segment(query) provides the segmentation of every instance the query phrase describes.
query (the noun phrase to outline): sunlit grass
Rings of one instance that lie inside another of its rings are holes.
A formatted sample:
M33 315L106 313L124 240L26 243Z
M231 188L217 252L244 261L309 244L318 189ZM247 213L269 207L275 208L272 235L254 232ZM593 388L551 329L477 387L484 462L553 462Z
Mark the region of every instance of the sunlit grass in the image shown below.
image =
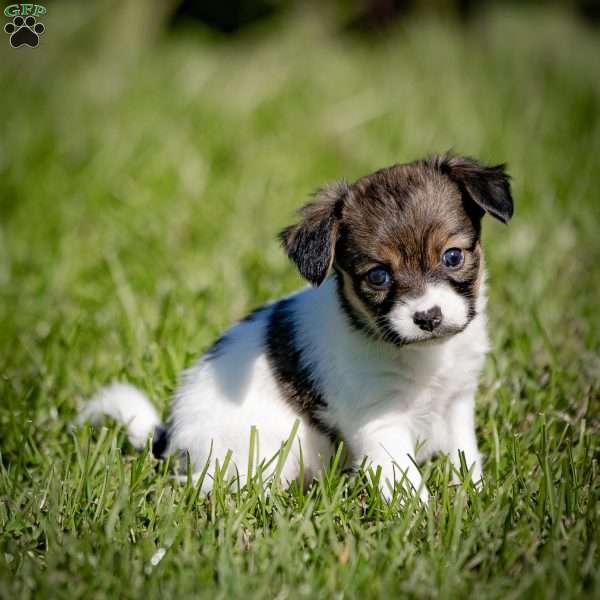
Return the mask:
M0 418L0 597L291 597L564 597L598 595L600 492L598 458L600 367L599 273L600 95L597 60L600 38L564 15L513 10L484 17L467 27L423 18L404 23L390 35L367 41L337 34L334 22L306 11L283 18L273 27L227 41L193 30L131 40L113 25L119 14L82 5L50 11L41 47L23 52L3 47L0 56ZM191 480L175 483L172 466L132 452L117 428L70 430L78 402L106 382L121 377L145 389L165 414L178 375L227 325L254 307L302 284L276 244L276 234L315 188L335 178L352 179L380 167L451 148L493 162L509 162L517 211L509 227L489 222L484 227L490 290L490 322L493 344L478 399L478 436L485 456L485 485L479 494L469 484L451 487L449 463L439 459L425 467L432 499L426 510L408 498L389 506L376 493L376 473L347 474L334 464L309 490L218 485L212 497L201 496Z

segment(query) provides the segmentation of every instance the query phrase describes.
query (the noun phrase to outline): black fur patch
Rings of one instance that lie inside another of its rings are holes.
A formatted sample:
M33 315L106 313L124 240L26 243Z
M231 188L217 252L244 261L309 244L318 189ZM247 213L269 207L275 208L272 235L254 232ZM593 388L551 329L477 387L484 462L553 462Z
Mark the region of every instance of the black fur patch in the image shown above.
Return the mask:
M473 290L475 283L473 280L467 281L463 281L449 280L451 287L466 300L468 309L467 316L467 320L465 327L474 319L477 313L476 308L476 296Z
M333 219L330 217L322 221L318 222L311 228L299 228L292 242L287 245L288 256L295 262L301 275L314 285L320 285L325 277L331 263L333 251L332 237ZM284 242L288 239L292 239L292 234L289 228L282 233L281 238Z
M306 417L310 423L334 442L339 438L337 432L323 422L318 413L327 408L327 403L316 386L309 369L302 364L301 357L302 350L298 345L296 334L296 327L293 317L293 299L285 299L278 302L274 307L269 319L266 335L267 358L276 378L285 399L300 415Z
M506 166L502 164L491 166L484 165L470 157L459 157L446 155L441 157L436 157L427 161L457 183L463 195L473 201L481 210L486 212L506 224L513 216L513 202L509 176L505 170Z
M352 305L346 297L343 289L344 285L343 275L340 271L336 269L335 277L337 298L341 309L350 324L355 330L360 331L372 337L373 333L364 318Z
M152 442L152 453L155 458L159 460L163 458L169 444L169 437L170 439L169 430L165 427L160 425L155 428L153 435Z
M333 261L334 249L337 236L337 224L340 218L343 199L348 192L348 186L342 182L338 182L320 190L315 195L315 200L302 208L300 212L302 218L300 222L284 229L280 234L280 240L289 258L294 261L301 275L313 285L320 285L328 274Z

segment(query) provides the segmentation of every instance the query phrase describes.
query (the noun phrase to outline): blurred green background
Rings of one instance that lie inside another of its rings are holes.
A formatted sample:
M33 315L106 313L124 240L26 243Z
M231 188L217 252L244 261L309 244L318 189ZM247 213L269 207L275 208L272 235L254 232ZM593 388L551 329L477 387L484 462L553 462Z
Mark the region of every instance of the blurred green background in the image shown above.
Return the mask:
M7 35L0 39L0 444L2 459L0 571L12 592L48 590L78 574L81 593L93 585L95 568L85 558L91 538L107 582L128 576L112 568L115 551L106 530L44 518L35 492L48 484L51 466L65 473L60 486L77 489L80 481L67 475L78 464L68 426L81 399L112 379L122 377L144 387L164 412L178 375L229 324L254 307L302 284L276 243L276 235L315 188L337 178L353 179L384 166L452 149L494 163L506 161L514 182L515 216L508 228L490 220L483 228L489 273L491 330L494 349L486 368L478 410L479 435L498 491L515 461L512 446L518 438L532 495L546 474L560 487L566 437L585 440L591 450L580 469L597 469L599 420L600 350L600 203L600 35L595 2L497 2L277 2L222 4L126 0L119 2L48 2L44 33L37 48L10 48ZM547 554L523 541L511 547L515 558L479 575L467 570L456 580L436 579L455 593L511 589L509 573L526 574L519 589L546 583L555 590L593 590L597 577L585 557L597 564L598 486L591 474L583 513L565 511L565 531L556 533L557 552ZM535 444L550 444L538 424L541 413L547 418L557 470L544 471L534 459ZM48 552L49 530L58 529L70 540L59 557ZM535 540L553 540L543 520L523 527ZM146 588L143 572L132 565L131 595ZM562 573L562 548L572 547L574 565ZM417 535L412 548L430 560ZM236 570L240 589L255 587ZM340 591L334 568L329 593ZM159 536L140 522L131 529ZM74 501L70 511L88 510Z

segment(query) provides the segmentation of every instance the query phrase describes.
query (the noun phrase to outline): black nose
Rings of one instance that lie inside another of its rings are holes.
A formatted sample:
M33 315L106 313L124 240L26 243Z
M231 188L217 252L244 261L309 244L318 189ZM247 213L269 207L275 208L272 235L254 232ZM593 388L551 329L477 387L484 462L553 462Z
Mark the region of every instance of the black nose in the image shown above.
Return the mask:
M430 332L437 328L442 322L442 313L440 307L435 306L426 311L421 311L414 313L413 320L416 325L423 330Z

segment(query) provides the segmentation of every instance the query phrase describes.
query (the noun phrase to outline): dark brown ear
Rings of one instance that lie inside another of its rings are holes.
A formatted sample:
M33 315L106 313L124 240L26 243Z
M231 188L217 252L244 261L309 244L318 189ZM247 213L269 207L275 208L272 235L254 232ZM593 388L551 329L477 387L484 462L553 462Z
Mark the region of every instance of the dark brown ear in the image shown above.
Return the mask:
M508 223L513 214L513 203L510 185L510 176L506 173L504 164L489 166L484 165L469 157L457 157L447 156L442 158L439 164L442 171L446 174L461 187L462 191L483 210L504 223Z
M284 229L279 236L288 257L294 261L301 275L313 285L320 285L327 275L333 263L338 231L338 221L344 199L348 192L348 186L344 183L338 182L319 190L315 195L315 200L300 209L301 221Z

